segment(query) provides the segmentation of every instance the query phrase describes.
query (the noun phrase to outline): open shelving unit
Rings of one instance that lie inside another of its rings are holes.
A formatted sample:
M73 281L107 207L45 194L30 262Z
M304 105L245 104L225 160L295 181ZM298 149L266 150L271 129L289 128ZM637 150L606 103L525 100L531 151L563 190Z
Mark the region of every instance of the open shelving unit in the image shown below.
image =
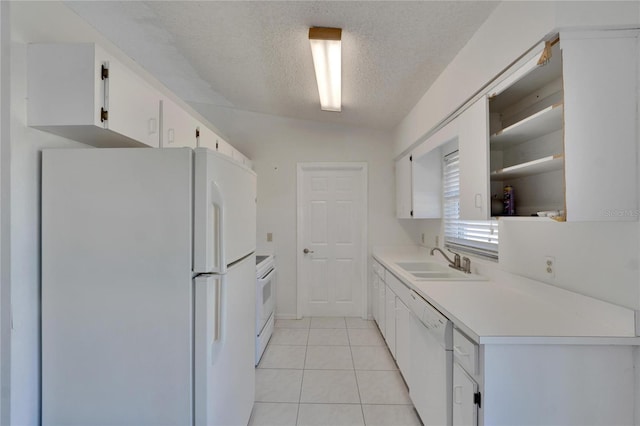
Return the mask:
M534 67L520 79L499 93L495 94L489 99L490 129L489 134L491 195L500 198L506 185L513 187L516 209L516 215L529 217L539 211L565 210L564 177L564 143L563 139L564 115L562 69L562 61L558 43L553 47L551 58L546 64Z

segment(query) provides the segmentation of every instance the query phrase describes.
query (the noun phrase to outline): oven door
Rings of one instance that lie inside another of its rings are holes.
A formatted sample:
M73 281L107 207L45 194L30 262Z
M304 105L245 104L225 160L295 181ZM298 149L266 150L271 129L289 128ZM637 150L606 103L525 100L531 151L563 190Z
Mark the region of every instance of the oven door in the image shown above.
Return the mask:
M256 305L257 303L256 320L256 335L259 335L273 312L275 307L275 301L276 269L274 267L262 277L258 277L257 282Z

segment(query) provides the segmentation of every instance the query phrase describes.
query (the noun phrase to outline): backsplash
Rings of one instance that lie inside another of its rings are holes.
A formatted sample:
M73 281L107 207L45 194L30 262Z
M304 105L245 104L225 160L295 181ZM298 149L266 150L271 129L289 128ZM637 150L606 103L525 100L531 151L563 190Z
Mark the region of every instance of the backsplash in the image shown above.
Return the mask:
M616 304L635 309L640 309L639 270L638 260L639 246L638 223L632 222L607 223L603 222L573 222L559 223L551 221L500 219L500 240L499 265L502 270L520 275ZM547 260L551 261L551 272L547 272Z

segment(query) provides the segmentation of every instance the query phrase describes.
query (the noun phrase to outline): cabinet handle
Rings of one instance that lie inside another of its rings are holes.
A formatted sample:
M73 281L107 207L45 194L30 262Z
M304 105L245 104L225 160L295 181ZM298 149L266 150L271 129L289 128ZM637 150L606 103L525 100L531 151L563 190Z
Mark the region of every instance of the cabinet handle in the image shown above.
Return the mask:
M482 208L482 196L480 193L476 193L478 194L475 194L475 207L478 208Z
M462 386L455 386L454 389L454 403L458 405L461 405L462 403Z
M157 120L154 118L150 118L148 121L148 131L150 135L153 134L155 134L157 131Z

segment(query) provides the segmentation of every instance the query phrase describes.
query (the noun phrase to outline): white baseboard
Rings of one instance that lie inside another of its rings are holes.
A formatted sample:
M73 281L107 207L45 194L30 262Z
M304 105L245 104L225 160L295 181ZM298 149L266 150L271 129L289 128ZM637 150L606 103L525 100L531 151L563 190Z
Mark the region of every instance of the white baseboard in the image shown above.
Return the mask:
M296 315L297 314L285 314L277 313L275 317L277 319L298 319Z

